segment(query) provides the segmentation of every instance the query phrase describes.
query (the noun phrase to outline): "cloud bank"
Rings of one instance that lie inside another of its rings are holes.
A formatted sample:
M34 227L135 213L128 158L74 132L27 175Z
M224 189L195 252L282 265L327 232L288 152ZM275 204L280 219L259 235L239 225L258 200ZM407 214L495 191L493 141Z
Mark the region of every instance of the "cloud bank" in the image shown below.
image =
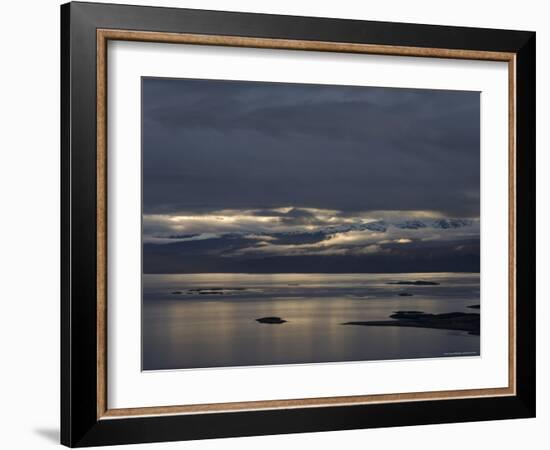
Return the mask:
M479 271L479 92L266 83L233 81L143 78L143 241L144 271L152 273L203 272L340 272Z

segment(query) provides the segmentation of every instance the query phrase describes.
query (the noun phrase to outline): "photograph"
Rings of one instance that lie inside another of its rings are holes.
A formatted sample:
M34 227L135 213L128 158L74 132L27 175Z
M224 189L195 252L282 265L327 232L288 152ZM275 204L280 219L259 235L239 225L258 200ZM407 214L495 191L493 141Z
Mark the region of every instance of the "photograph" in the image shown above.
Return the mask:
M469 357L480 357L480 92L471 91L231 80L141 77L142 192L142 371L227 367Z

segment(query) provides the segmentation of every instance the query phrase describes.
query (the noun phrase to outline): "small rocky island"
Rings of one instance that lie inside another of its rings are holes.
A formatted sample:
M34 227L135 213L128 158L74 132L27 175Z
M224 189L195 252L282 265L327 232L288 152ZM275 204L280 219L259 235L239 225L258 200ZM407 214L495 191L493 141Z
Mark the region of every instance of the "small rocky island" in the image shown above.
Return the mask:
M287 321L279 317L272 316L270 317L264 317L256 319L257 322L267 324L282 324L287 322Z
M236 292L245 291L246 288L237 287L233 288L212 287L210 288L195 288L186 290L186 294L191 295L229 295ZM181 291L173 291L172 294L175 295L181 295L184 293Z
M413 296L413 294L406 292L400 292L402 293L398 293L398 296L406 297L411 296Z
M465 331L472 335L480 335L480 315L475 313L468 313L456 312L437 314L432 314L419 311L397 311L389 317L394 320L372 321L356 321L343 323L343 325L382 326L414 327L421 328L443 329Z

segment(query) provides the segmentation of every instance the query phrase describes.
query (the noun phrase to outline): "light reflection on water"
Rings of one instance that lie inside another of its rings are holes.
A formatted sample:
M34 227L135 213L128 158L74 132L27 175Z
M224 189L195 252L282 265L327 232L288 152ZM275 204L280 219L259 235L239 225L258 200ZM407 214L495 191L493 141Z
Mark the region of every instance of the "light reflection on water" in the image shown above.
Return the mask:
M342 322L364 320L385 320L395 310L416 310L434 313L459 311L475 312L467 306L479 303L479 274L438 273L434 274L203 274L143 275L143 370L326 362L441 357L448 353L479 354L480 338L463 332L414 328L349 326ZM389 285L389 281L432 280L441 284L436 286L411 286ZM255 319L266 316L277 316L289 321L283 324L260 324ZM397 296L401 291L413 294L407 297ZM208 290L202 294L197 289Z

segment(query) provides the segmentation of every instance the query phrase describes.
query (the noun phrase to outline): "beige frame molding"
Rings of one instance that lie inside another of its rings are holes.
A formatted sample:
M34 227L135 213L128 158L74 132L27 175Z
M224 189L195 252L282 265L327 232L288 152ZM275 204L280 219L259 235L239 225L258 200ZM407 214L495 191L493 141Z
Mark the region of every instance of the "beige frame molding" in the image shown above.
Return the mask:
M438 400L481 397L512 396L516 394L516 186L516 134L516 53L436 48L429 48L331 42L256 38L232 36L168 33L107 29L97 29L97 36L97 224L97 420L103 420L134 416L146 416L228 412L252 410L281 409L430 400ZM389 55L398 56L450 58L455 59L500 61L508 63L509 83L509 228L508 236L509 256L509 358L508 387L498 388L401 393L372 395L237 402L193 405L157 406L134 408L109 409L107 402L107 219L107 45L108 40L113 40L261 48Z

